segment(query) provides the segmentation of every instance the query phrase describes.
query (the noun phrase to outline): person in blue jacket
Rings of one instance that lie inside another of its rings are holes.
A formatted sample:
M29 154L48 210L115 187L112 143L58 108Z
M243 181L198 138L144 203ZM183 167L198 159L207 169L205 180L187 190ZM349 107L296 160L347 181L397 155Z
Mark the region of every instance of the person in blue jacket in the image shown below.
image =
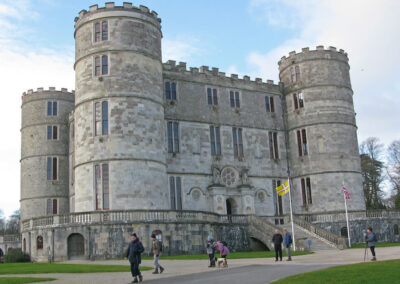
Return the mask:
M283 242L285 247L287 251L287 257L288 255L287 261L291 261L291 252L292 238L290 234L287 230L285 230L283 231L284 235L284 242Z
M376 261L375 248L377 242L377 238L375 233L373 232L371 227L368 227L367 232L366 238L366 242L370 249L373 257L372 257L371 261Z

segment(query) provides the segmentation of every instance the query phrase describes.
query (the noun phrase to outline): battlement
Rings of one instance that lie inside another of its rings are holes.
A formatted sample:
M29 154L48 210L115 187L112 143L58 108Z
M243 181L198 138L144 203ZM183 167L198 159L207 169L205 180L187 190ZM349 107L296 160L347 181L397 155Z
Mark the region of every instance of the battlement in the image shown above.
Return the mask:
M54 87L48 87L50 88L45 90L43 87L40 87L36 89L36 91L32 89L27 90L27 92L23 92L22 97L22 99L29 96L41 93L49 93L64 94L74 96L76 91L72 90L69 92L67 88L61 88L60 90L56 90L56 88Z
M114 2L105 2L105 7L101 7L99 8L97 4L89 7L89 11L84 9L79 12L79 16L75 18L75 24L76 26L77 22L86 17L87 15L99 12L110 11L132 11L140 13L153 18L158 22L161 23L161 19L158 17L158 13L153 10L150 10L148 7L141 5L138 7L133 6L131 2L123 2L123 6L116 6Z
M281 70L288 65L295 63L296 61L300 61L304 59L316 59L320 58L327 59L335 59L344 61L348 62L348 54L342 49L337 50L337 48L330 46L326 48L322 45L316 46L316 49L312 50L308 47L302 48L302 51L298 53L295 51L291 51L288 56L283 56L278 63Z
M213 76L217 78L235 80L243 82L247 82L252 84L256 84L275 85L273 80L266 80L265 82L260 78L256 78L253 80L250 79L251 76L245 75L241 78L239 78L238 74L231 74L229 78L224 71L220 73L219 68L213 67L209 68L209 66L201 66L200 68L194 67L190 67L187 70L187 66L186 62L179 62L177 65L176 62L177 61L169 60L165 63L163 63L163 71L173 72L180 73L188 75L191 74L192 76L201 75Z

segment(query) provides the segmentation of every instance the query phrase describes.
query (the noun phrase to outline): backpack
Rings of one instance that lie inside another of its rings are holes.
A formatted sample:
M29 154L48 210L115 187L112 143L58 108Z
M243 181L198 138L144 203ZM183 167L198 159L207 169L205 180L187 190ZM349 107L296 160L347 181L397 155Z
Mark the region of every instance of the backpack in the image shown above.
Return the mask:
M221 242L223 245L223 246L227 247L227 243L225 241L221 241Z
M142 242L139 241L138 244L138 249L137 250L139 254L140 252L140 254L144 252L145 249L144 248Z
M158 241L159 247L159 251L162 252L163 250L163 245L162 241Z

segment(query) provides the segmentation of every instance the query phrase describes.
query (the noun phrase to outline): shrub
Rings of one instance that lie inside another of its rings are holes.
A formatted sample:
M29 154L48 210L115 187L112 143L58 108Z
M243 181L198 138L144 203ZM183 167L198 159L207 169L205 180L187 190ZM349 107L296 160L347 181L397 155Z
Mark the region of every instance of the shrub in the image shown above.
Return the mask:
M30 256L27 254L19 250L10 250L4 257L4 262L7 263L28 262L30 262Z

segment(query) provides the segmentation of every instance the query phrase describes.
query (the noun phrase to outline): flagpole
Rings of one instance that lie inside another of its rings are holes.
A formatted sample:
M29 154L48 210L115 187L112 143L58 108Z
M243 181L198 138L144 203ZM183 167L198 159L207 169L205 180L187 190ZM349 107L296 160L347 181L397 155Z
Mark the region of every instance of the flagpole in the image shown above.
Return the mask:
M296 251L295 233L294 231L293 214L292 208L291 193L291 186L290 179L288 176L289 193L289 201L290 207L291 223L292 230L293 244L293 250Z
M347 227L348 239L348 243L350 249L351 247L350 230L349 226L348 213L347 207L346 196L346 195L344 191L343 191L345 207L346 221ZM344 188L344 182L343 180L342 189Z

